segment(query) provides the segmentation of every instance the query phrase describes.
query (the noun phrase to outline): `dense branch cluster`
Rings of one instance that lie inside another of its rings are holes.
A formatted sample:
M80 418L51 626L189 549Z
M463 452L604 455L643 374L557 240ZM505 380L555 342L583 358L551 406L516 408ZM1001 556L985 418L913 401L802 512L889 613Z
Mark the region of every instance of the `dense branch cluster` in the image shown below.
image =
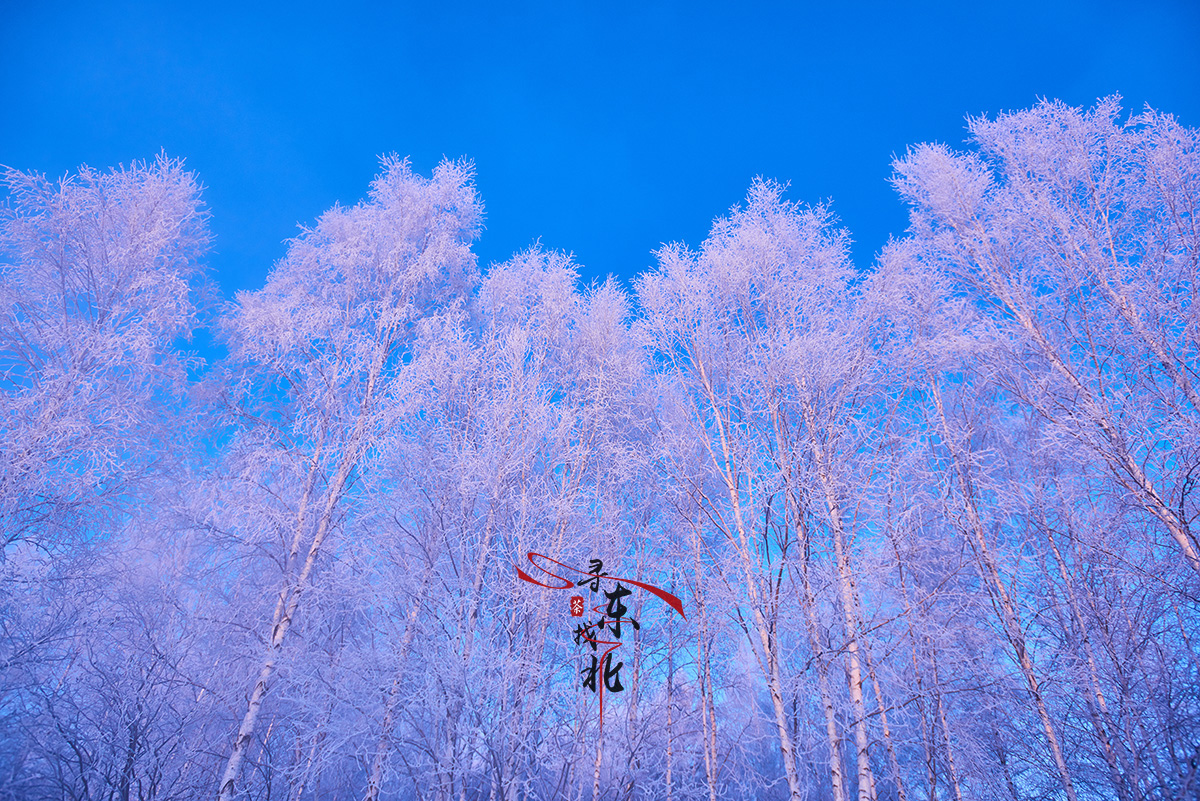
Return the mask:
M209 240L197 179L169 158L103 173L86 169L57 183L10 170L0 237L0 800L408 799L708 799L1187 801L1200 793L1200 399L1200 133L1152 111L1125 119L1112 98L1085 112L1054 103L970 123L970 150L921 144L896 161L893 183L911 210L910 229L859 270L829 209L786 201L781 186L760 179L697 248L672 243L626 292L614 281L583 286L571 257L536 247L481 272L471 249L484 215L468 163L444 162L427 179L390 157L362 203L330 210L292 242L262 289L219 305L200 265ZM529 551L584 569L591 560L682 598L685 618L648 595L629 595L621 693L608 695L602 726L595 692L584 685L567 596L518 579ZM206 364L186 344L199 325L215 331L223 355Z

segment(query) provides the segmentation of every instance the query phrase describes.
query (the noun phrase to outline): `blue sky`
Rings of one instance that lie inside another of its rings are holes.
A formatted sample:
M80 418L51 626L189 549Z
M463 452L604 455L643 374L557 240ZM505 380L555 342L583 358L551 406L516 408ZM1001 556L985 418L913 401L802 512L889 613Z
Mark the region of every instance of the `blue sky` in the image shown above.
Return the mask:
M473 158L488 216L478 252L485 267L536 241L575 253L587 279L613 273L626 280L653 262L651 252L663 241L700 242L714 218L741 200L755 174L791 183L789 197L809 202L829 200L854 239L855 262L866 267L890 234L902 234L907 214L887 182L891 157L917 141L963 142L965 116L1028 107L1044 96L1087 107L1099 96L1120 92L1127 110L1149 105L1200 126L1200 4L1186 2L828 3L493 2L276 4L15 2L0 0L0 164L59 175L84 163L100 168L166 153L184 158L204 183L215 241L210 263L224 291L258 288L298 223L309 222L334 203L361 199L385 151L411 155L416 169L427 174L442 156Z

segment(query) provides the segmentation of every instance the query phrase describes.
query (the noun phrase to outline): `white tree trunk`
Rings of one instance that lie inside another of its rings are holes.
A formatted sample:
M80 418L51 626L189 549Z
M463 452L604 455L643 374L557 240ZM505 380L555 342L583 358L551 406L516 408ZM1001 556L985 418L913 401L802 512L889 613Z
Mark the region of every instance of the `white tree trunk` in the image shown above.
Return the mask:
M252 691L219 786L218 801L231 801L235 791L235 783L254 731L270 681L274 674L281 649L313 570L322 545L331 527L334 513L345 489L346 482L362 451L368 418L376 383L390 348L390 339L381 345L371 368L365 394L361 402L353 432L344 445L339 465L329 487L325 505L303 564L298 574L281 592L272 621L267 653ZM305 509L309 492L305 491L298 514L296 541L303 530ZM298 551L294 540L292 552Z
M1017 659L1018 665L1046 736L1049 747L1068 801L1077 801L1076 791L1049 714L1027 645L1016 606L1003 582L984 533L967 467L950 434L939 385L936 380L931 379L930 384L940 423L940 433L950 453L959 483L959 487L967 517L969 537L983 581L995 603L1004 631Z

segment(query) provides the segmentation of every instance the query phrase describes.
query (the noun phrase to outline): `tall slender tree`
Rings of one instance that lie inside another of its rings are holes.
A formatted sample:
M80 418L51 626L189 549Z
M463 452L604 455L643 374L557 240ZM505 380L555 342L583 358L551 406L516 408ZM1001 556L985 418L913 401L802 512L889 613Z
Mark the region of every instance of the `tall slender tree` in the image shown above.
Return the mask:
M384 172L373 182L368 200L350 208L334 208L290 245L287 257L276 266L262 291L241 294L225 325L238 383L229 390L229 411L250 426L260 444L250 456L262 463L283 462L296 474L281 501L284 513L257 523L278 529L251 534L272 543L281 573L276 601L263 640L264 652L219 785L218 799L230 800L283 647L326 540L338 523L354 474L365 469L379 438L408 412L409 351L418 321L461 298L471 288L476 260L469 247L478 230L482 212L468 164L443 162L428 180L413 174L407 162L394 157L383 160Z

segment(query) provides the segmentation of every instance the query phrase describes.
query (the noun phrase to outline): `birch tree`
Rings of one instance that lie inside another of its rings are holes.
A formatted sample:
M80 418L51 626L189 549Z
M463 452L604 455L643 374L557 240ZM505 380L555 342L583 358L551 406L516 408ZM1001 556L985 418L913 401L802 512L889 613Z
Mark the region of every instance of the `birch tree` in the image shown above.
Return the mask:
M116 503L169 448L161 448L171 429L164 424L179 402L189 361L176 347L176 339L189 337L197 323L202 281L201 258L209 240L198 182L178 161L164 157L104 173L85 167L55 183L38 175L9 170L4 175L9 201L0 211L0 426L0 539L4 546L20 540L48 548L101 503Z
M406 414L407 383L413 380L407 365L414 329L423 316L438 312L470 289L476 261L469 247L478 230L482 212L468 164L443 162L428 180L413 174L407 162L394 157L383 160L384 172L373 182L368 199L350 208L335 207L290 244L288 254L273 270L263 290L240 294L226 326L238 383L228 392L230 411L249 426L257 460L287 462L295 478L284 487L289 496L280 499L286 516L276 516L271 531L249 533L271 544L280 573L274 608L262 637L264 650L219 786L218 799L230 799L284 644L327 539L336 526L354 473L365 470L379 437ZM262 409L256 399L277 401Z
M403 526L434 555L439 593L430 610L438 621L457 621L451 632L421 645L440 670L426 677L426 690L439 704L413 712L427 742L434 742L441 779L432 791L443 794L484 778L465 769L481 754L487 754L490 792L506 800L546 781L546 759L570 775L578 753L543 753L536 744L567 723L558 695L577 698L578 682L567 646L569 631L561 630L564 599L517 581L514 568L531 549L577 565L601 553L611 566L637 516L619 502L637 474L638 404L636 394L642 366L639 352L628 344L626 297L611 283L581 290L576 267L567 256L533 248L488 271L471 316L430 328L420 345L418 359L431 379L424 398L422 423L392 464L400 485L411 488Z
M803 794L785 704L785 663L781 621L782 579L799 565L794 550L806 551L809 477L795 474L797 458L816 465L815 490L834 536L842 608L849 642L848 682L857 710L857 769L860 797L873 797L857 640L856 607L837 480L828 450L811 451L828 442L816 403L838 380L820 367L804 360L837 341L835 321L844 310L843 299L850 270L844 237L832 229L827 212L783 202L779 186L756 181L745 206L718 222L698 255L674 245L659 252L660 269L638 281L639 298L646 310L645 336L680 389L692 436L703 444L710 478L686 489L708 524L721 533L735 557L738 584L749 609L744 625L769 695L790 796L797 799ZM843 791L836 723L828 725L831 781L837 798ZM826 710L832 714L833 699L822 684ZM802 444L792 439L798 430L811 433ZM813 597L804 597L801 606L813 610ZM810 644L815 642L810 618Z
M179 678L150 646L161 632L139 638L140 625L162 596L130 589L118 556L135 552L127 540L143 505L157 507L188 444L187 370L196 362L178 347L198 325L207 297L201 260L209 239L198 181L179 161L164 157L104 172L86 167L57 181L11 169L3 173L8 195L0 213L0 706L0 739L12 748L18 773L0 781L0 794L31 797L47 787L70 788L86 782L96 793L165 782L180 719L165 711L148 687L177 689ZM130 652L116 663L104 657L105 631Z
M896 163L895 184L913 209L913 243L923 251L920 257L941 266L968 292L1007 318L1006 328L1014 338L1012 388L1039 414L1055 422L1055 434L1092 454L1121 492L1153 518L1172 539L1183 561L1200 574L1200 543L1192 529L1191 475L1197 418L1194 281L1200 241L1195 219L1200 173L1197 133L1150 111L1121 125L1117 99L1109 98L1088 113L1048 101L1031 110L970 122L979 154L956 154L939 145L920 145Z

